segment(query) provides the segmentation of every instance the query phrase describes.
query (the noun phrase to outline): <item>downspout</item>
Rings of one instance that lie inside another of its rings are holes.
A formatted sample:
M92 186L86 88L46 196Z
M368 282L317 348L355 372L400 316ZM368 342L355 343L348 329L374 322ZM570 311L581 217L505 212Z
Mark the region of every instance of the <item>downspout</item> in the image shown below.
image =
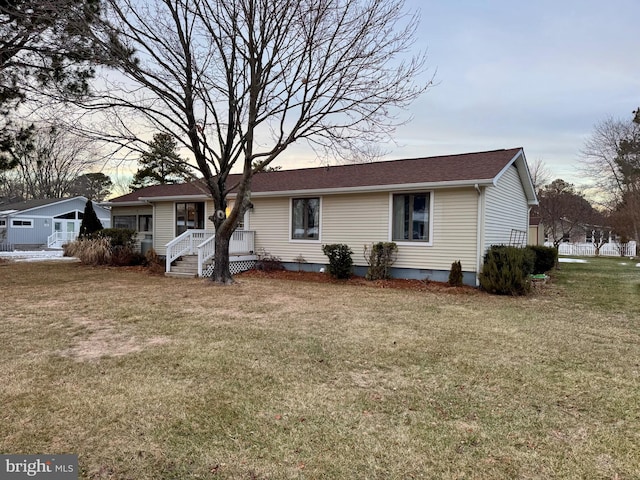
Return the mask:
M484 189L481 189L477 183L474 187L478 195L477 210L477 238L476 271L476 287L480 287L479 280L479 275L481 271L484 240L484 231L485 227L484 222Z

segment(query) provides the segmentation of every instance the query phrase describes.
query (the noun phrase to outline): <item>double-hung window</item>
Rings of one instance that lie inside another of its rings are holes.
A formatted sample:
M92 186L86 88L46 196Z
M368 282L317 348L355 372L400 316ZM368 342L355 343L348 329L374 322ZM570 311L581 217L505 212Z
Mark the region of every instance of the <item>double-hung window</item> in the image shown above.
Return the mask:
M320 198L314 197L312 198L296 198L292 199L292 209L291 240L319 240L320 236Z
M428 192L418 192L416 193L394 194L392 198L392 240L398 242L420 242L427 243L431 242L431 233L430 229L431 215L431 194Z

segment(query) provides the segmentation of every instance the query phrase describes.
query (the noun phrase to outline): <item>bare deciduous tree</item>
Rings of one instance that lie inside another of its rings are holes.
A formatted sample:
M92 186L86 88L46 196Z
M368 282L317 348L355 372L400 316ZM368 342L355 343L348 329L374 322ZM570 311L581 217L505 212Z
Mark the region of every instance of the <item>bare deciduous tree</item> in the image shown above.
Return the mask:
M119 84L111 84L85 108L109 109L112 128L119 127L109 139L130 147L141 139L135 128L172 132L191 153L215 206L215 235L214 280L219 283L231 283L228 249L230 237L251 202L251 177L266 167L293 143L305 140L321 152L363 151L366 147L388 137L401 121L394 115L425 91L430 82L415 82L424 71L424 55L403 57L412 45L419 18L405 14L403 0L105 0L106 23L94 29L106 55L125 77ZM229 176L234 167L242 172L240 181L230 185ZM229 193L237 195L228 217L225 212Z
M585 198L575 190L575 186L561 179L557 179L544 187L539 192L539 212L546 234L556 248L564 240L569 239L585 225L594 223L595 213L593 208Z
M625 121L608 119L596 125L591 137L586 142L582 152L585 159L584 173L593 178L602 195L606 196L611 211L616 213L617 223L622 230L630 233L631 237L640 240L640 119L638 113L639 109L632 120Z
M85 172L95 165L98 157L93 153L90 141L86 139L78 138L70 132L56 126L35 128L32 135L14 143L11 153L17 165L14 169L3 173L2 178L6 196L25 199L38 198L62 198L71 192L75 180Z

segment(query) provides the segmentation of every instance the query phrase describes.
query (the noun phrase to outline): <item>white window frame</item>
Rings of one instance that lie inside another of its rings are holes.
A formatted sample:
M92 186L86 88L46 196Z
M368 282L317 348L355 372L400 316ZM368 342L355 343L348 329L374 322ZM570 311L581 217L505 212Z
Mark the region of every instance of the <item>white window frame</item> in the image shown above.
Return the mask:
M34 228L34 220L32 219L26 219L18 218L16 219L12 219L11 222L11 227L14 228ZM16 225L15 221L16 222L29 222L29 224L27 225Z
M434 213L435 195L433 190L417 190L413 191L405 191L389 192L389 214L388 237L388 241L396 243L399 246L408 246L420 248L433 246L434 241L433 234ZM429 223L428 227L429 233L429 241L411 241L393 240L393 199L395 195L415 195L417 194L429 194Z
M290 243L317 244L322 243L322 218L323 198L317 194L312 196L297 196L289 198L289 228L288 237ZM303 239L293 238L293 201L302 199L318 199L319 203L318 224L318 239Z

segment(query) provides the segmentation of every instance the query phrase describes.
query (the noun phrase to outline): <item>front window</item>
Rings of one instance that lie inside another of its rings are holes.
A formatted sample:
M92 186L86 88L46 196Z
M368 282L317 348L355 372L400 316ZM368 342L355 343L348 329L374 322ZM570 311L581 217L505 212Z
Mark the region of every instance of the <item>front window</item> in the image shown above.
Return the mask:
M176 236L180 235L189 229L204 229L204 202L180 202L176 204Z
M114 228L136 230L136 215L122 215L120 216L114 216L113 219L114 224L113 226Z
M292 227L291 238L295 240L319 240L320 212L320 198L298 198L292 200Z
M392 232L392 240L403 242L430 242L430 193L403 194L399 194L393 195Z
M141 232L151 232L152 230L152 215L140 215L138 218L138 231Z
M6 219L0 219L0 228L6 228Z

